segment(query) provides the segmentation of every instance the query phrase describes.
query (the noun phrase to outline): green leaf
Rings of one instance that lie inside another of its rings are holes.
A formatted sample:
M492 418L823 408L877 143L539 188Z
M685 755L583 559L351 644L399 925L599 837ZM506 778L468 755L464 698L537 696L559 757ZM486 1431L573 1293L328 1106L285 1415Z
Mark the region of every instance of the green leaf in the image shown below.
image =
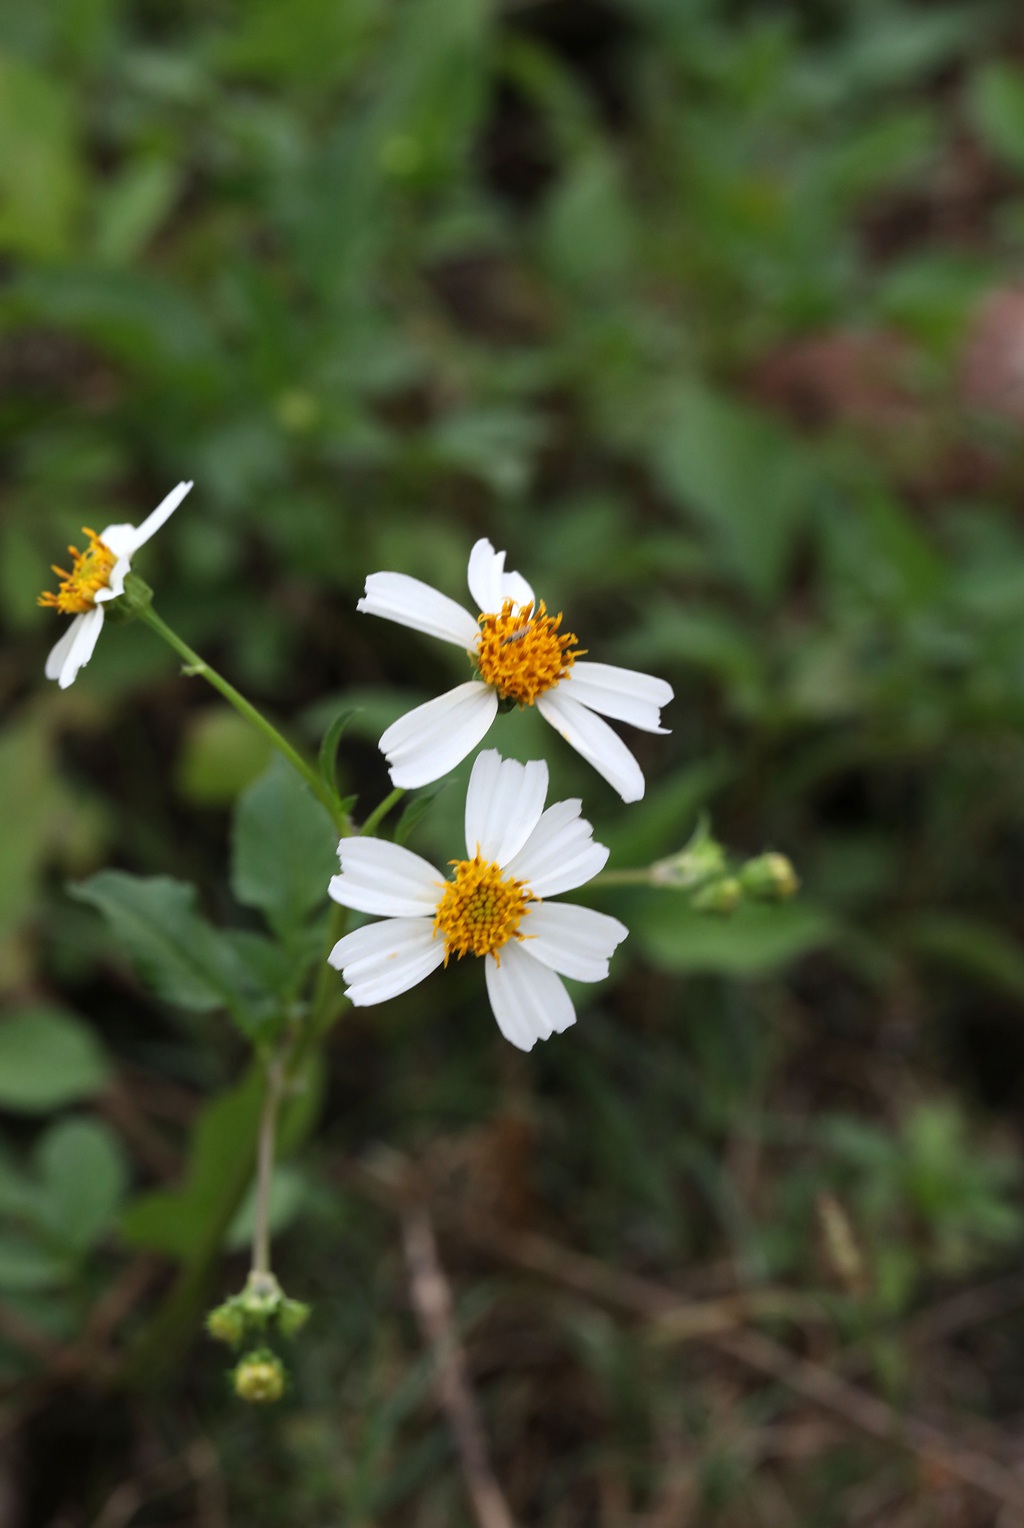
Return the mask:
M269 1203L269 1224L271 1235L275 1237L288 1227L302 1208L307 1189L307 1177L292 1165L277 1163L273 1170ZM235 1251L244 1249L251 1241L255 1224L256 1187L254 1183L230 1226L226 1239L226 1246Z
M272 752L271 743L253 731L251 724L231 707L214 705L199 712L189 725L176 773L176 786L188 800L203 805L218 805L232 802L246 788L265 771Z
M1024 1002L1024 957L1017 942L997 927L977 918L936 912L923 914L914 920L908 930L909 941L917 950L944 966L958 970L1003 992L1016 1000Z
M101 1091L109 1078L109 1067L100 1046L86 1024L59 1009L40 1007L22 1009L0 1022L0 1107L27 1113L47 1112Z
M39 72L23 61L0 53L0 139L4 147L0 159L0 249L48 259L68 254L82 189L82 175L74 132L74 123L68 87Z
M664 486L680 509L700 517L713 537L725 567L758 596L771 597L779 591L796 538L804 522L816 480L809 453L772 420L699 386L687 386L676 391L667 401L660 430L653 444L654 464Z
M999 159L1016 171L1024 171L1024 71L1005 62L992 62L977 72L971 82L969 97L970 108L976 125L988 146Z
M710 973L739 977L760 975L777 969L811 951L834 941L836 926L824 912L804 903L776 906L743 905L727 918L694 913L677 893L663 892L644 896L644 916L632 918L632 930L641 949L654 964L671 972Z
M247 1033L259 1022L249 1003L250 988L245 971L229 941L218 934L197 912L195 888L167 877L142 878L118 871L105 871L69 889L73 896L101 910L134 959L142 975L166 1001L204 1013L224 1007Z
M43 1249L27 1235L6 1229L0 1237L0 1291L13 1292L50 1288L67 1282L70 1271L66 1263Z
M169 158L147 155L128 164L95 200L96 227L93 241L94 253L99 263L110 266L125 266L138 258L169 213L181 187L182 169Z
M327 813L286 763L275 760L268 772L242 795L236 810L233 827L232 885L238 901L263 912L274 931L286 939L296 934L310 913L326 901L328 882L337 869L337 833Z
M335 717L326 730L319 753L319 768L321 775L333 792L338 793L337 770L337 750L342 736L349 724L359 711L360 707L347 707Z
M247 1179L254 1163L256 1134L264 1090L263 1072L255 1067L239 1085L213 1099L201 1113L192 1135L187 1182L181 1191L157 1191L144 1195L129 1205L122 1219L122 1233L129 1242L187 1261L225 1215L229 1215L239 1195L239 1178Z
M186 1263L201 1255L204 1248L216 1251L228 1235L255 1167L257 1129L265 1090L263 1069L255 1065L241 1083L211 1100L202 1111L192 1135L186 1185L179 1191L158 1191L145 1194L129 1205L122 1219L122 1233L132 1244L163 1252ZM325 1086L325 1069L317 1058L307 1069L302 1086L285 1101L279 1120L277 1143L279 1157L296 1149L314 1126L320 1110Z
M417 825L426 814L437 798L450 782L444 780L418 794L416 798L405 807L394 830L394 841L398 844L405 844Z
M123 1155L116 1138L108 1128L96 1120L79 1119L60 1123L47 1132L37 1149L36 1158L42 1185L40 1217L56 1240L77 1252L84 1252L96 1243L113 1222L126 1189L127 1171Z

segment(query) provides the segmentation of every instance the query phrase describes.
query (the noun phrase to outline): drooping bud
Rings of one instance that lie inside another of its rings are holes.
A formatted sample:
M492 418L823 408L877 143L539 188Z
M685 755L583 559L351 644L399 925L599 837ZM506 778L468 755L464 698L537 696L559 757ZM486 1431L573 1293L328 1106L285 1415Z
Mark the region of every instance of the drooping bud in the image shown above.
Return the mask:
M650 868L650 877L653 884L684 889L695 889L722 876L727 866L724 847L712 837L707 819L702 819L688 844L679 852L654 863Z
M783 901L793 896L799 888L799 879L789 859L780 853L768 852L749 861L739 871L739 878L744 892L755 900L768 901Z
M732 913L742 899L743 889L738 878L727 876L710 883L693 894L690 904L695 911L727 915Z
M282 1335L287 1338L293 1337L306 1323L311 1313L311 1307L305 1303L285 1298L278 1312L278 1326Z
M286 1386L286 1372L282 1363L269 1349L259 1349L246 1354L240 1361L232 1373L232 1381L235 1394L242 1400L256 1404L270 1404L282 1399Z
M205 1324L208 1334L215 1340L233 1347L239 1345L246 1335L246 1322L244 1314L238 1307L237 1297L233 1297L208 1313Z
M279 1282L272 1273L254 1270L249 1273L244 1289L236 1298L240 1308L249 1322L255 1326L263 1327L278 1314L285 1298Z

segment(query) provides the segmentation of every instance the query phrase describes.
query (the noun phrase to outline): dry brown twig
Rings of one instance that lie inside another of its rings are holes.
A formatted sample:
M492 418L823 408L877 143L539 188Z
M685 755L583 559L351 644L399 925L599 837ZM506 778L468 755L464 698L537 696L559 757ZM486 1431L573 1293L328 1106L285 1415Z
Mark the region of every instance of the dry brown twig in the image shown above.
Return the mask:
M435 1384L438 1401L452 1429L465 1483L480 1528L515 1528L514 1519L491 1467L486 1439L476 1400L468 1379L464 1352L455 1330L451 1292L440 1263L432 1223L422 1203L405 1202L400 1209L404 1248L409 1271L411 1300L423 1335L435 1359Z
M756 1301L744 1305L739 1295L720 1300L682 1301L673 1290L652 1280L619 1271L535 1233L512 1231L497 1223L475 1219L472 1224L452 1223L451 1231L509 1264L543 1276L652 1325L663 1341L699 1340L710 1344L744 1366L777 1381L852 1426L889 1445L908 1450L918 1457L924 1470L979 1490L1004 1506L1024 1511L1024 1479L996 1458L963 1444L955 1435L920 1418L904 1414L820 1364L800 1357L766 1336L740 1324L758 1314ZM401 1200L399 1186L410 1181L408 1163L389 1151L353 1174L354 1183L394 1208Z

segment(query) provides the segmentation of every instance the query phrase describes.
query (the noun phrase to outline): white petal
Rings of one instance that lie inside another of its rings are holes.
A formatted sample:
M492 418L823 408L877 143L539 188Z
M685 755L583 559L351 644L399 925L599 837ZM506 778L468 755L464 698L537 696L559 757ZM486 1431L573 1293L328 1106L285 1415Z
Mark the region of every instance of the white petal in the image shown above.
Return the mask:
M59 687L64 690L73 683L80 669L88 663L93 653L104 623L104 612L101 606L94 606L80 616L74 624L74 637L66 653L58 678Z
M106 587L96 592L95 599L96 603L103 603L118 597L123 593L125 579L130 569L130 555L126 554L119 557L113 567Z
M640 800L644 793L644 778L637 762L627 747L604 721L560 687L538 697L536 704L540 713L617 791L625 803Z
M191 490L194 484L190 481L179 483L138 527L125 524L108 525L102 532L99 539L104 542L117 557L130 556L150 539L166 522Z
M525 937L524 949L534 958L559 973L580 981L594 982L608 977L608 962L617 945L628 935L628 929L617 919L592 909L571 904L544 902L529 905L519 930Z
M469 681L416 708L400 718L382 735L379 745L389 762L392 782L397 787L411 789L430 783L452 770L484 737L497 711L498 697L491 688L478 681Z
M606 664L578 662L560 683L573 698L596 712L631 724L643 730L654 733L664 733L669 730L661 726L660 708L671 701L674 693L671 686L656 677Z
M534 597L533 591L525 579L517 572L504 573L505 551L495 552L491 542L485 538L476 542L471 551L468 568L468 582L471 593L481 613L499 613L505 600L510 599L520 606L533 603Z
M544 812L532 834L518 854L504 868L507 873L525 882L537 897L548 897L579 887L594 877L606 865L610 849L593 839L591 823L580 817L581 802L576 798L555 803Z
M58 678L77 635L80 625L84 619L84 614L79 614L74 618L50 652L46 661L44 672L47 679L54 680Z
M361 928L346 936L335 945L329 957L330 964L341 971L348 986L347 995L354 1006L366 1006L384 1001L414 986L444 961L444 941L434 939L431 920L424 918L389 918L381 922Z
M557 975L534 959L517 943L511 941L499 952L500 966L494 956L487 956L485 964L487 989L496 1020L504 1037L523 1051L529 1051L537 1039L546 1039L554 1032L562 1032L575 1022L576 1015L567 991Z
M444 876L426 860L399 845L381 839L352 837L340 840L339 852L342 873L332 878L329 887L330 897L341 904L359 911L392 917L432 917L443 890Z
M420 580L396 572L380 572L367 576L364 597L357 602L359 612L375 615L449 642L467 651L475 651L479 628L472 615L456 602Z
M467 792L465 814L466 848L470 857L479 852L484 859L504 866L521 848L539 821L548 787L548 770L544 761L532 761L524 765L514 760L503 760L495 749L480 754L474 764Z

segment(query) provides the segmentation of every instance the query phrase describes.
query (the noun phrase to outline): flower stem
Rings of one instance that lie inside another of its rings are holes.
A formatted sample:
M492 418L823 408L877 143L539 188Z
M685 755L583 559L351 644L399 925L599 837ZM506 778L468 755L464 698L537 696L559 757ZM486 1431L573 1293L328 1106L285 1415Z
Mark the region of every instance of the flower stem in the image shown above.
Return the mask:
M288 741L249 701L173 631L150 606L140 612L140 616L185 662L185 674L202 676L244 717L264 735L292 765L330 814L340 835L347 836L353 831L346 815L341 810L337 798L317 772Z
M266 1068L266 1090L261 1114L258 1137L255 1217L252 1246L252 1273L265 1275L270 1274L270 1201L275 1151L276 1124L283 1088L283 1068L277 1059L268 1061Z
M394 788L369 815L359 830L360 837L372 834L382 820L405 794L405 790L401 788Z
M652 885L657 884L651 874L650 867L633 869L607 870L598 872L591 880L590 885L611 886L629 886Z

